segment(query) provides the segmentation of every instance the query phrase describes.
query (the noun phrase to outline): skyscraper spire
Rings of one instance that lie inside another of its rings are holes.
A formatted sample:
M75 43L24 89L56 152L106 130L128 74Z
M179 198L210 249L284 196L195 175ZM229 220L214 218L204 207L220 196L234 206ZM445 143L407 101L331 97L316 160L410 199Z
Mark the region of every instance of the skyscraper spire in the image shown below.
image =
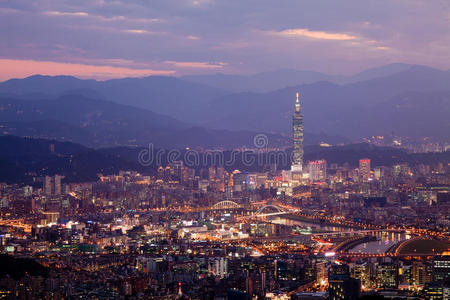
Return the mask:
M297 172L301 172L303 165L303 116L300 109L299 93L297 92L296 94L295 111L293 115L293 156L291 170Z

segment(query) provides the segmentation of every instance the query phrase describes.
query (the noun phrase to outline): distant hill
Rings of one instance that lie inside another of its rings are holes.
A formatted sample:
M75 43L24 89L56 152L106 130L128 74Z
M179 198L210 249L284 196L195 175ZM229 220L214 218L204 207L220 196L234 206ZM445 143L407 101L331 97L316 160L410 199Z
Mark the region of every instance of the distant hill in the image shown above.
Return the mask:
M423 136L437 137L447 141L450 141L450 120L449 116L450 108L450 91L436 92L405 92L393 97L388 101L376 104L373 108L367 109L365 113L366 117L366 122L365 127L376 133L372 128L377 128L377 132L381 132L385 134L393 130L397 135L418 137Z
M415 65L395 63L379 67L371 68L352 75L330 75L318 72L288 69L284 69L268 72L264 72L251 75L230 75L221 73L210 75L189 75L181 77L182 79L193 82L207 85L221 89L236 92L268 92L290 86L297 86L303 84L309 84L321 81L326 81L337 84L349 84L381 77L389 76L409 69Z
M19 183L24 183L33 184L38 177L48 175L60 174L65 176L67 181L91 181L96 180L99 173L108 174L118 173L120 170L135 169L139 169L140 165L136 162L124 161L114 156L96 151L77 144L66 142L62 142L40 139L23 138L12 136L0 136L0 182Z
M212 99L227 94L228 92L201 84L185 81L174 77L152 76L141 78L134 78L116 79L104 81L84 80L69 76L48 76L36 75L23 79L13 79L0 83L0 95L16 98L40 99L58 96L66 94L79 94L90 98L107 100L122 104L143 108L159 113L168 115L189 122L193 122L198 115L194 115L195 110L199 109ZM191 112L187 116L186 111Z
M150 111L112 102L89 98L78 95L65 95L55 99L30 100L6 98L0 98L0 135L15 135L25 137L52 139L77 143L96 148L120 146L142 146L152 144L159 147L172 148L198 147L205 148L220 148L227 149L239 147L254 147L253 139L256 135L264 132L259 131L241 130L232 131L223 129L209 129L184 123L170 117L154 113ZM345 138L337 137L330 137L324 134L314 134L305 133L306 144L315 144L325 141L331 143L338 143L349 142ZM265 133L268 139L268 147L285 147L291 144L291 134L283 135L273 133Z
M192 82L199 83L234 92L267 92L290 86L313 83L320 81L333 81L338 80L342 76L334 76L312 71L305 71L289 69L282 69L280 70L260 73L252 75L229 75L220 73L211 75L189 75L181 77L183 79Z
M374 135L384 135L389 134L393 131L407 136L416 137L425 135L450 140L450 131L444 129L449 127L448 117L442 113L450 111L450 105L448 101L450 93L450 72L446 72L427 68L414 67L406 71L389 76L345 85L339 85L327 82L320 82L281 89L267 93L238 93L222 97L211 102L209 106L209 113L204 114L212 118L206 125L215 128L224 128L234 130L238 128L245 128L249 130L255 130L281 132L291 132L291 116L293 112L296 91L301 91L301 104L305 119L305 130L312 132L325 132L329 135L339 135L354 139ZM400 98L402 103L401 108L397 105ZM421 128L419 124L426 124Z
M159 162L165 165L168 161L168 155L172 161L185 159L186 149L172 149L153 148L153 159L147 167L140 164L138 158L141 151L150 148L138 147L117 147L94 150L78 144L41 139L24 138L13 136L0 136L0 182L42 185L38 180L41 176L58 174L65 175L65 182L77 182L96 181L98 174L115 174L122 170L135 170L147 174L154 174ZM450 159L450 152L441 153L409 154L402 150L385 147L377 147L365 144L352 144L344 146L329 147L309 146L305 147L305 163L309 160L326 159L328 163L349 164L356 167L361 157L367 157L372 159L372 166L391 165L406 162L411 164L420 163L435 164L439 162L447 163ZM255 151L255 154L246 155L247 164L243 162L243 151L223 151L223 165L229 170L239 169L243 171L267 171L267 162L273 163L268 160L267 153ZM199 162L193 165L192 161L186 162L187 166L195 168L207 167L211 162L203 156L205 152L199 151ZM286 149L286 160L281 160L276 162L279 169L288 169L290 165L291 149ZM161 156L158 162L156 155ZM261 160L257 157L262 155ZM177 157L173 155L176 151ZM149 157L144 157L149 161Z
M360 81L364 81L388 76L398 73L406 71L414 67L421 67L418 65L407 64L401 63L393 63L381 66L367 69L352 75L341 77L332 82L343 84L355 83Z
M87 130L70 124L55 120L36 120L38 121L22 122L0 122L0 135L11 135L23 137L27 137L47 139L62 141L68 141L81 144L90 145L94 145L96 138L94 134Z
M176 130L188 129L188 125L169 117L154 113L150 111L122 105L107 101L91 99L84 96L74 95L66 95L56 99L30 100L24 100L8 98L0 98L0 123L4 128L3 133L12 133L17 134L21 132L25 135L55 138L59 136L58 140L76 141L88 145L99 147L103 146L143 144L152 142L160 137L171 133Z
M386 166L391 166L402 163L407 163L411 165L420 164L427 164L434 165L439 162L446 163L450 161L450 151L439 153L423 153L417 154L413 153L409 153L402 149L398 149L389 147L381 147L359 142L358 144L350 144L342 146L325 147L313 146L309 146L305 148L305 161L311 160L324 159L326 160L328 164L333 163L340 165L347 163L351 166L357 167L361 158L371 158L371 167Z

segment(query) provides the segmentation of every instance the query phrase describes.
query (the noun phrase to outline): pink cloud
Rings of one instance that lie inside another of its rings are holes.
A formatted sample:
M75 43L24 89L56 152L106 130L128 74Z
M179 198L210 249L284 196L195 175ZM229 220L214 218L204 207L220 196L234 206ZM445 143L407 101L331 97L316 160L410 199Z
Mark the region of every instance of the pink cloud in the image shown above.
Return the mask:
M269 32L272 34L288 37L305 37L314 39L329 40L352 40L358 38L355 36L344 33L337 33L321 31L313 31L308 29L300 28L296 29L289 29L277 32Z

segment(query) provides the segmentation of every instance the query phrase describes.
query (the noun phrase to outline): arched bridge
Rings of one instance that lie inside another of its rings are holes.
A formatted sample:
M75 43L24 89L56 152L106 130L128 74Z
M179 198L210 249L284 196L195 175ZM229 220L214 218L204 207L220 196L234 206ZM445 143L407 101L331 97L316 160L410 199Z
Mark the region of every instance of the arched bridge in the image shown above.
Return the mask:
M275 205L266 205L260 208L252 214L248 216L244 216L243 218L254 218L263 217L281 215L289 213L280 207Z
M190 211L205 211L226 210L235 211L242 210L246 210L248 215L244 218L255 217L260 217L280 215L289 213L290 212L285 210L281 207L276 205L265 205L261 207L255 211L255 207L251 205L242 205L230 200L226 200L216 203L210 207L198 208L193 209Z
M273 215L284 214L286 213L283 209L278 206L274 205L265 205L256 211L255 215L261 216L265 215L265 216L269 215Z
M212 206L211 205L211 210L229 209L241 208L241 205L240 205L235 202L229 200L225 200L217 203Z

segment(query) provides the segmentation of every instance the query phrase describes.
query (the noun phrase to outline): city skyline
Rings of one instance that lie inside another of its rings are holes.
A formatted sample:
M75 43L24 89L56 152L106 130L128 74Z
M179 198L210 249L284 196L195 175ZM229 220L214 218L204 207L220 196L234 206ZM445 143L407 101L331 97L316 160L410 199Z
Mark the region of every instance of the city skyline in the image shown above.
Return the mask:
M450 2L443 0L344 0L288 1L254 0L228 1L212 0L0 0L0 225L0 299L14 299L312 300L414 299L435 300L450 299L450 56Z

